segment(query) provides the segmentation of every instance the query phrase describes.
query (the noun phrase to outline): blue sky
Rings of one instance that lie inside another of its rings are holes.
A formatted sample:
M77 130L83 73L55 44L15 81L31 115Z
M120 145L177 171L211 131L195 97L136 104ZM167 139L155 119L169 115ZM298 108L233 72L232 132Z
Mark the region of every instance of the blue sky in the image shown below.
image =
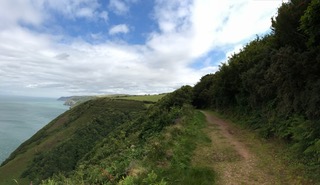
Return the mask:
M246 43L257 36L270 32L271 18L275 14L282 1L278 0L228 0L224 1L212 0L1 0L0 5L0 94L58 97L68 95L83 95L124 93L133 94L149 94L169 92L183 85L194 85L203 75L215 72L221 62L225 62L232 53L237 52Z

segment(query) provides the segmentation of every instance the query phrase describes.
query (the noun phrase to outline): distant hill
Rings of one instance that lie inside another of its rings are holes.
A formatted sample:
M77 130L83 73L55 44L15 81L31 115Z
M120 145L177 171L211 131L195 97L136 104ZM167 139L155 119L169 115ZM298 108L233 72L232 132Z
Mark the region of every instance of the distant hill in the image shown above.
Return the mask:
M73 107L89 100L97 98L105 97L115 99L123 99L132 100L143 101L146 103L152 104L156 102L160 99L166 95L166 93L162 93L164 94L150 95L137 95L119 94L102 95L96 96L75 96L61 97L56 100L60 101L64 101L65 102L64 105L69 106L72 108Z
M73 96L69 96L67 97L61 97L56 100L60 101L65 101L71 98Z
M96 98L96 96L70 96L68 97L61 97L56 100L60 101L64 101L64 105L68 106L73 107L89 100Z

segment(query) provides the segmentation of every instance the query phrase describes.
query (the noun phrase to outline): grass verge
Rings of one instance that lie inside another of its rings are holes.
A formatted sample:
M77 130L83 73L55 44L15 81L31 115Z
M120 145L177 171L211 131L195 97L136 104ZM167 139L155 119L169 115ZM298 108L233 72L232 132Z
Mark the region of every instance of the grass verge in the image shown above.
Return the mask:
M152 102L154 103L158 101L166 95L164 94L160 94L158 95L130 95L124 96L112 97L115 99L119 99L134 100L139 101Z
M131 169L131 171L144 171L139 176L133 175L128 176L119 183L128 185L135 184L164 184L168 185L172 184L177 185L195 185L193 184L209 185L214 184L216 176L215 173L211 167L191 162L194 160L201 160L199 159L193 159L201 156L194 155L198 145L208 145L211 141L203 131L205 124L205 118L199 111L195 111L177 122L173 125L168 127L159 135L151 139L147 145L146 150L149 150L147 157L142 161L141 166L136 166L135 169Z

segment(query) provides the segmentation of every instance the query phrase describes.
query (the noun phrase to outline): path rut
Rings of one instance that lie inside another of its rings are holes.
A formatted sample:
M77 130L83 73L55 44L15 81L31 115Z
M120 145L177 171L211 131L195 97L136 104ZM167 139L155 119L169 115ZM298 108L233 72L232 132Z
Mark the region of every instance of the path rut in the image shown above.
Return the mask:
M212 165L214 169L218 175L218 180L217 184L229 185L246 184L246 185L279 184L275 177L269 174L263 169L257 166L257 158L248 148L248 146L235 135L236 130L231 127L229 123L221 119L206 111L201 111L206 117L208 124L208 128L207 133L212 141L212 145L213 150L215 150L212 154Z

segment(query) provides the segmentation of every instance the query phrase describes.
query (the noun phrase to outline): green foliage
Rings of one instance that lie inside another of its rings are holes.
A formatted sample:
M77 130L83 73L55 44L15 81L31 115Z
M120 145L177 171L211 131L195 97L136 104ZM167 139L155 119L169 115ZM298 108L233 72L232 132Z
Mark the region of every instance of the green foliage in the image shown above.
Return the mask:
M162 141L159 145L162 150L166 151L165 154L157 158L158 164L152 167L168 184L179 184L183 185L200 184L213 184L215 181L215 175L213 171L209 167L196 166L192 165L191 160L193 156L193 152L198 144L206 143L210 142L206 135L201 130L204 126L205 120L204 116L199 112L190 112L183 122L179 123L184 127L169 127L167 131L166 136L171 136L171 139L165 138L158 140ZM160 166L161 162L165 163L166 162L170 164ZM149 164L155 161L153 157L148 164ZM159 151L159 148L154 149Z
M300 27L303 32L308 36L308 40L307 45L310 47L319 46L320 42L320 33L319 29L320 25L320 16L319 18L320 12L320 1L318 0L312 0L310 5L308 7L304 14L301 18L300 21L301 21L301 25Z
M125 99L130 100L143 101L145 103L153 104L157 102L166 95L164 94L159 94L157 95L125 95L116 97L112 97L112 98L119 99Z
M312 0L291 0L291 2L287 3L283 3L281 7L278 9L278 13L276 17L277 18L272 18L272 28L274 33L275 39L275 41L278 47L287 46L292 46L292 47L304 49L306 45L305 43L306 41L306 37L303 32L299 29L300 25L300 19L301 17L304 13L308 6L311 1Z
M187 86L183 86L175 91L167 95L162 99L159 102L160 107L165 109L169 109L176 106L180 107L185 104L191 104L193 100L193 89L191 86L185 85Z
M29 160L28 165L24 170L21 177L32 180L36 184L44 179L60 173L65 175L74 170L79 161L92 149L94 148L95 144L113 132L116 128L129 121L138 118L146 109L144 103L139 101L120 100L116 100L105 98L101 98L86 102L68 111L56 119L45 127L23 144L11 155L13 160L17 156L26 152L35 151Z
M167 184L162 178L160 182L156 182L159 180L157 180L158 178L157 174L155 174L152 170L151 173L149 173L145 179L144 178L142 182L147 185L165 185Z
M192 100L191 88L186 86L161 99L159 102L149 108L145 113L134 120L128 121L118 126L93 147L77 164L76 169L70 173L66 174L55 175L41 184L48 184L53 181L56 184L117 184L128 185L135 184L156 185L179 184L211 184L214 180L214 175L211 169L191 166L191 158L197 142L209 141L203 135L201 129L204 125L204 116L200 113L195 113L188 103ZM179 101L174 102L175 98Z
M275 137L280 138L287 142L291 147L292 153L304 163L310 166L310 170L320 169L319 151L320 129L319 131L320 108L320 63L319 32L320 28L319 19L319 1L292 0L290 3L284 3L278 10L278 15L272 19L272 25L273 33L262 38L257 38L248 44L238 53L229 58L228 62L222 65L217 73L204 76L194 88L194 96L193 104L200 108L212 108L240 120L244 125L253 129L260 133L264 138Z
M209 107L211 102L207 100L210 100L212 96L210 93L210 88L214 85L215 75L211 74L209 74L202 77L199 83L196 84L193 89L194 97L193 103L196 107L200 108Z

